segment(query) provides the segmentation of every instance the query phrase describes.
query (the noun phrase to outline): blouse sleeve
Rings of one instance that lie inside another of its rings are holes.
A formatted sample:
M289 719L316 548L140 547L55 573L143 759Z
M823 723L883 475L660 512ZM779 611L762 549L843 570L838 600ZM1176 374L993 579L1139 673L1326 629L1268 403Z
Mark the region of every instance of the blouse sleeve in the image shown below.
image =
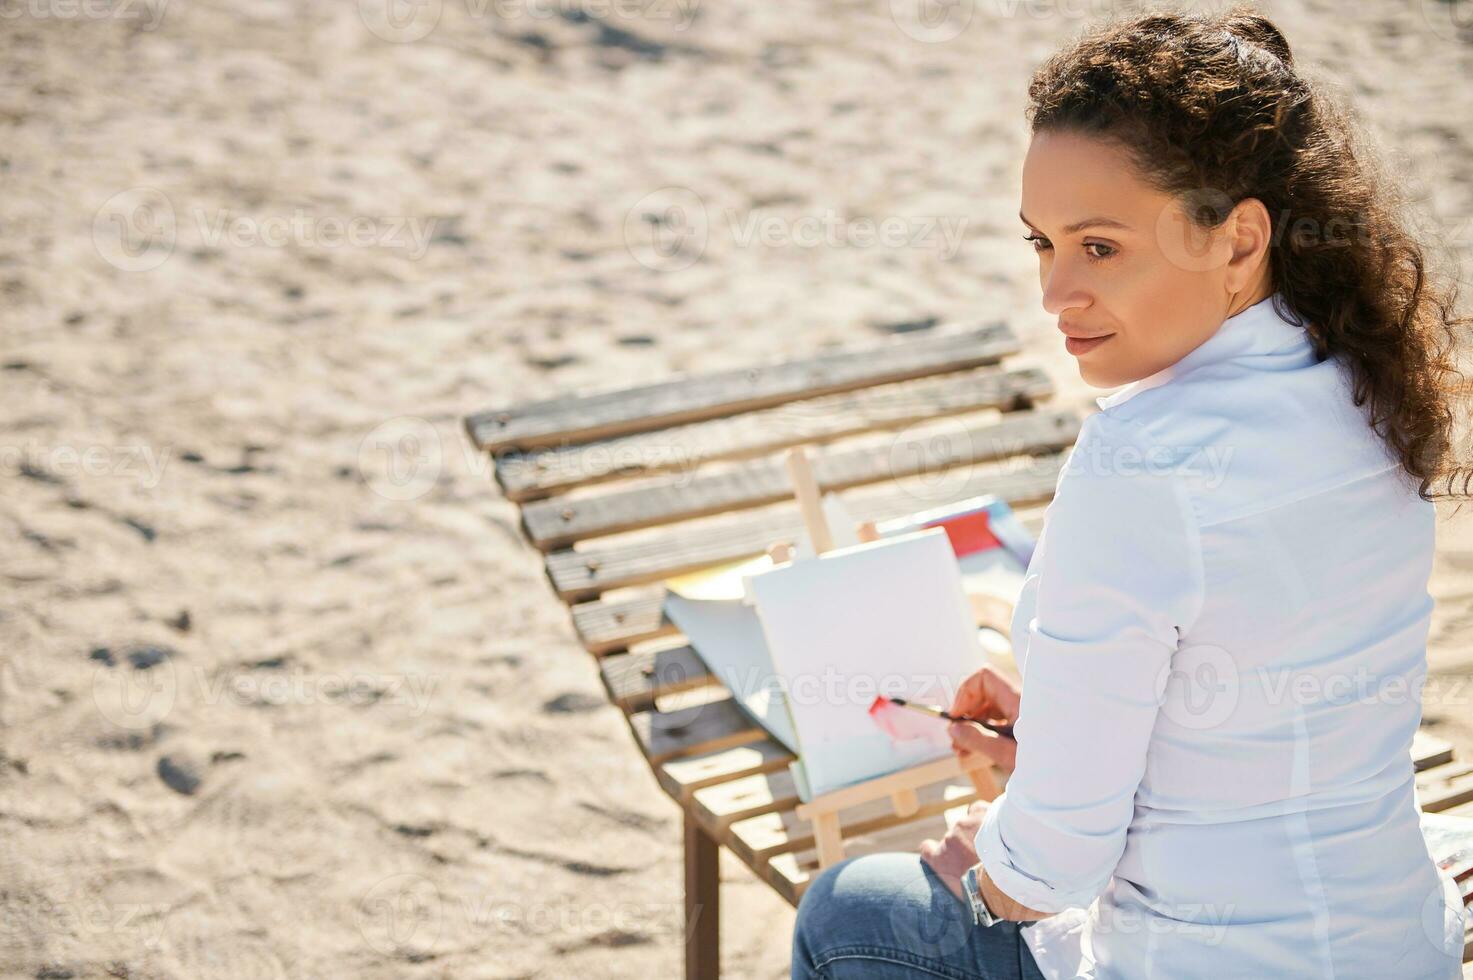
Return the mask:
M1016 765L1005 790L990 806L975 840L979 859L991 879L1007 896L1041 913L1088 906L1104 889L1122 855L1151 736L1178 639L1200 612L1204 587L1198 528L1181 474L1170 464L1180 447L1153 447L1138 425L1098 413L1086 419L1048 510L1029 577L1037 576L1033 618L1015 636L1026 637L1021 701L1014 731L1018 742Z

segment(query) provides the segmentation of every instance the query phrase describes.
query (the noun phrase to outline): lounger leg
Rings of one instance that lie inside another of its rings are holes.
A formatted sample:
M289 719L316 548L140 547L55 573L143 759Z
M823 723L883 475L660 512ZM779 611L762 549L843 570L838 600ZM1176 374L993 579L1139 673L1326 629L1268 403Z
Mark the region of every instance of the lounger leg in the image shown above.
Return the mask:
M688 811L684 818L684 828L686 980L719 980L719 845L696 822Z

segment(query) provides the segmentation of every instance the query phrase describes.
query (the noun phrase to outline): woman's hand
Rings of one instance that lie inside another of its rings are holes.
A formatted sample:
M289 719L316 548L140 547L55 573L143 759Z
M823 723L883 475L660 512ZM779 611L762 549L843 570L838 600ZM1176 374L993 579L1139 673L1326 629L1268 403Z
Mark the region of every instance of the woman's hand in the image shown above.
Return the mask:
M970 804L967 815L957 820L940 842L930 838L921 842L919 854L924 862L932 868L952 892L959 898L965 898L960 879L967 869L977 864L979 859L975 849L975 838L980 829L988 807L988 802L977 800Z
M966 816L956 821L942 841L927 839L920 844L920 855L923 861L933 869L951 891L959 898L966 900L960 877L970 868L979 863L979 857L975 849L975 839L987 814L989 803L979 800L971 803ZM1053 914L1031 909L1012 899L1000 890L985 871L979 871L979 885L987 907L1004 920L1026 922L1046 918Z
M1022 692L1013 682L991 665L986 665L963 681L949 710L953 715L964 715L983 720L1010 724L1016 721ZM1015 768L1017 744L1014 740L991 731L976 722L952 722L948 730L953 748L963 765L967 765L980 755L1008 772Z

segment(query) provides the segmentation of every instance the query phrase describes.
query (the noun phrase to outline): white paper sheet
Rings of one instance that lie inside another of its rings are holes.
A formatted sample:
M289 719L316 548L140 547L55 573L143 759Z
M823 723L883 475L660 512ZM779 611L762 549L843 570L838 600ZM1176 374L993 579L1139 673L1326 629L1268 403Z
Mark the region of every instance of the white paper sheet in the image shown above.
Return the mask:
M756 610L739 599L708 599L690 598L671 592L664 599L664 612L686 636L708 667L754 721L796 755L799 750L797 738L783 695L784 688L772 663Z

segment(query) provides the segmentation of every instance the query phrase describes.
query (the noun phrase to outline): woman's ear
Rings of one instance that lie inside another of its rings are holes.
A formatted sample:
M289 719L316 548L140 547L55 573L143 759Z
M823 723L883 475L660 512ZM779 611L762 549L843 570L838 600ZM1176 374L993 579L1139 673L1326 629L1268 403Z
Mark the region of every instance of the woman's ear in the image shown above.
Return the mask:
M1259 199L1250 197L1239 201L1230 213L1224 225L1231 247L1229 262L1225 270L1226 277L1225 286L1229 292L1235 293L1254 288L1260 280L1273 234L1272 221L1266 206Z

